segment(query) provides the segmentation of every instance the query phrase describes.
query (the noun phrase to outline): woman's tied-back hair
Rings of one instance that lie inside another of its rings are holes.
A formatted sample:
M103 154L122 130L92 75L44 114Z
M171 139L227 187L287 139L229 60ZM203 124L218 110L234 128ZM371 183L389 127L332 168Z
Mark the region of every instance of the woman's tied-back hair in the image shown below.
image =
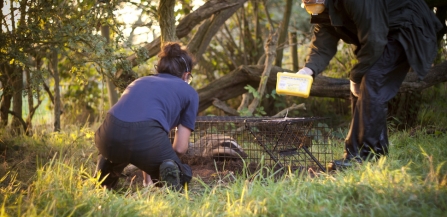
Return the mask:
M184 72L191 71L195 63L194 57L190 53L187 49L177 42L167 42L162 46L161 50L158 54L158 59L159 57L158 63L156 69L159 73L165 73L174 75L181 78Z

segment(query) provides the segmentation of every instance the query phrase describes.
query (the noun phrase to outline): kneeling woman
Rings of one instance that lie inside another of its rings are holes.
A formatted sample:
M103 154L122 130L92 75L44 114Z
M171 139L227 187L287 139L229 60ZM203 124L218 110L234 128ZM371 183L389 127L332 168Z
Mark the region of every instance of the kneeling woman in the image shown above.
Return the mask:
M157 179L164 182L178 190L192 179L192 172L190 167L180 161L179 156L187 151L190 135L194 129L199 100L198 94L189 84L192 78L191 72L194 62L192 55L178 43L168 43L163 46L161 51L158 55L159 59L156 69L158 74L137 79L128 86L119 100L109 111L103 123L95 133L95 143L100 153L96 173L100 175L100 180L104 180L101 184L109 189L115 187L124 168L130 163L147 173L153 179ZM170 130L177 128L173 145L169 138Z

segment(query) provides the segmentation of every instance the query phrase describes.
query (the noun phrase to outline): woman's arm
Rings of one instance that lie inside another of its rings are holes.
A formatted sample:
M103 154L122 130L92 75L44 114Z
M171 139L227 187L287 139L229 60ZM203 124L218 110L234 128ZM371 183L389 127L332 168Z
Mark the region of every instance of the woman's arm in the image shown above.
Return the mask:
M173 148L179 157L183 154L185 154L189 146L189 138L191 134L191 130L188 128L180 124L179 124L176 132L173 144Z

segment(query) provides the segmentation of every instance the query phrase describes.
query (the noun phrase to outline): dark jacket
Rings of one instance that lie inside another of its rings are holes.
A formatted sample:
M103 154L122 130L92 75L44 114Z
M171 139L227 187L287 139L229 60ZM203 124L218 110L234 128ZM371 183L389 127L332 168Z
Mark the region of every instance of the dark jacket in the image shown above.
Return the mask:
M337 51L337 44L340 39L349 44L353 44L357 46L355 52L358 62L352 69L350 75L350 80L360 83L363 76L381 56L384 49L387 43L387 38L390 34L399 41L405 49L408 60L413 70L416 71L421 79L426 75L437 53L437 43L436 34L442 27L440 22L426 4L423 0L326 0L325 4L326 8L323 13L312 17L310 22L315 24L314 33L305 66L312 69L316 75L323 71Z

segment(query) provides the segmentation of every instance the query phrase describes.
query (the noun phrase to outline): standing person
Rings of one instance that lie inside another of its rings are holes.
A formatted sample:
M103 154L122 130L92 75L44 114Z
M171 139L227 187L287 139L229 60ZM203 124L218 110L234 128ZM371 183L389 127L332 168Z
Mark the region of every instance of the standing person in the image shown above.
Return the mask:
M134 165L149 175L153 179L157 179L178 190L192 179L192 172L190 167L180 161L179 156L187 151L191 132L194 130L199 100L198 94L189 84L192 79L191 71L194 61L192 55L178 43L171 42L164 45L158 55L159 60L156 69L158 74L137 79L128 86L119 100L108 112L104 121L95 134L95 143L100 153L96 171L100 175L99 179L103 180L102 185L109 189L115 187L123 170L129 163ZM169 131L177 127L173 144L170 142Z
M303 0L304 7L311 15L311 23L315 24L311 43L305 66L296 73L316 76L323 71L337 51L337 45L340 39L346 43L356 45L355 54L358 62L350 72L350 81L352 116L349 132L345 141L345 151L343 159L334 161L335 167L350 167L354 161L360 162L372 158L376 158L388 154L388 139L386 122L387 110L387 102L396 95L410 67L417 73L420 79L426 75L437 53L437 44L436 33L443 26L423 0L402 0L398 1L376 0Z

